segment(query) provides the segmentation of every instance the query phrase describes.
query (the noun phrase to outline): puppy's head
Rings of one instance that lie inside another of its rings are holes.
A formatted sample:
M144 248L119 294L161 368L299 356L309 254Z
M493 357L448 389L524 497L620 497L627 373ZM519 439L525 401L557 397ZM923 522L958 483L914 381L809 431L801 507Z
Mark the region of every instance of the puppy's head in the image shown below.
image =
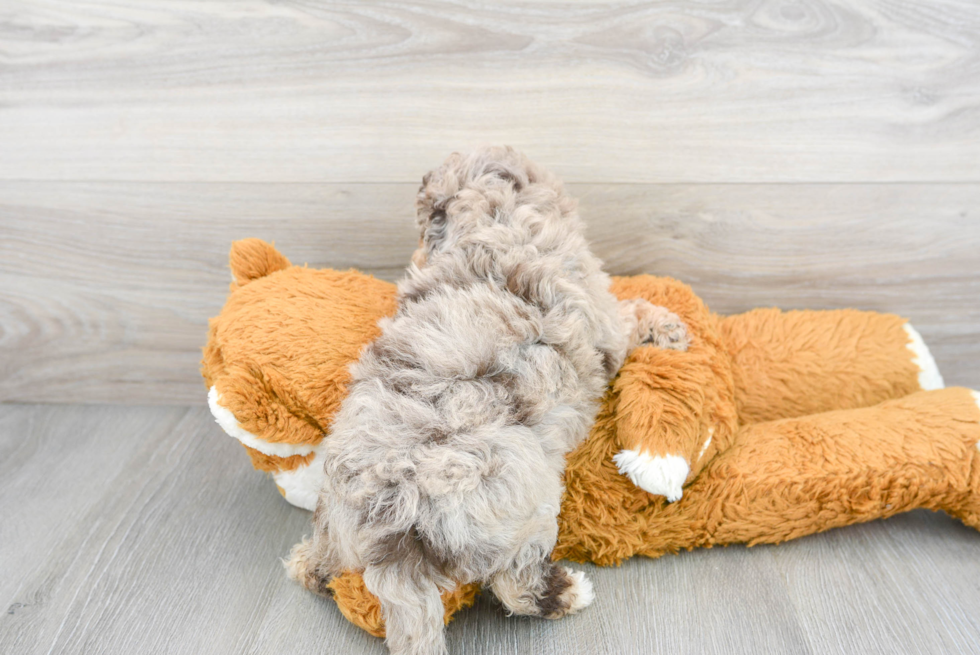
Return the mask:
M560 186L555 179L530 161L521 153L508 146L491 146L476 150L466 155L454 153L438 168L424 175L416 200L417 222L420 232L420 245L412 260L419 266L424 265L427 257L453 241L458 228L465 229L467 224L476 224L482 219L493 220L497 209L511 200L515 200L530 187L544 184L560 192Z

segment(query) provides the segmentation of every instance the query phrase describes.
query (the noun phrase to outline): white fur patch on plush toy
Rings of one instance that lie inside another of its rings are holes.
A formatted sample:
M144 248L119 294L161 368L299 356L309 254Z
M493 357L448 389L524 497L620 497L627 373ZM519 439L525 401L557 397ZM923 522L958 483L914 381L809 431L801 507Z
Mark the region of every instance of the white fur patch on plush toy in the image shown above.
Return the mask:
M944 381L940 373L936 362L920 334L910 323L906 323L902 326L910 339L907 347L914 355L912 362L920 368L918 379L921 390L933 390L945 388Z
M652 494L665 496L670 503L681 499L683 492L683 485L690 471L690 466L684 458L676 455L652 456L648 453L635 450L623 450L614 456L613 460L621 474L625 475L637 486Z
M274 472L273 476L285 499L292 505L311 511L315 510L319 494L324 478L324 456L322 450L319 446L314 449L315 456L308 464L289 470Z
M216 421L227 434L237 439L247 446L267 455L282 457L288 457L296 455L307 455L314 450L313 446L306 444L275 443L266 441L243 429L232 412L220 404L221 395L213 385L208 392L208 402L210 410Z
M232 412L220 404L221 395L213 385L209 390L208 397L209 408L219 426L229 435L237 439L243 444L264 454L283 458L298 455L305 456L314 451L314 457L309 463L290 470L278 471L272 474L285 499L291 504L311 511L315 510L317 499L323 476L323 453L320 447L307 444L274 443L266 441L243 429Z

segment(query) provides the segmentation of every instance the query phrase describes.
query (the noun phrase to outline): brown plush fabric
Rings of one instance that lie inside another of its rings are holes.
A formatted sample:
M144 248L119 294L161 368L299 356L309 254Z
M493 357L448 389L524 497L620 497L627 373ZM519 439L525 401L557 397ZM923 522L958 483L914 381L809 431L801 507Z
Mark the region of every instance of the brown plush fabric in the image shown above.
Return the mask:
M683 549L733 543L771 543L921 507L945 510L973 527L980 527L980 450L980 408L968 389L919 392L918 373L900 317L851 310L831 312L784 312L768 308L725 319L712 314L688 286L665 277L615 278L613 290L620 298L643 297L676 313L686 322L693 342L687 352L641 348L630 356L606 394L590 438L569 456L556 557L611 565L633 555L657 556ZM395 311L395 286L359 273L292 267L266 243L252 239L233 246L232 263L237 282L221 315L211 321L202 372L246 431L273 444L317 444L344 396L348 365L377 334L376 322ZM652 454L681 454L691 459L691 471L682 499L674 504L644 492L619 473L611 458L622 449L645 450ZM336 601L347 619L376 635L384 634L380 610L355 572L330 582ZM280 472L305 465L312 455L277 457L249 449L255 467ZM447 616L472 603L477 588L471 585L446 595Z
M560 536L554 557L610 565L634 555L653 557L683 549L737 543L774 543L849 524L868 521L917 508L941 509L971 525L980 528L980 469L976 468L980 435L980 409L968 389L954 388L920 392L866 408L836 411L745 426L737 434L731 446L716 456L686 489L682 500L669 504L634 487L608 461L615 448L606 437L615 427L608 411L604 412L591 438L569 458L566 495L560 517Z
M310 463L313 458L313 452L306 455L294 455L287 457L280 457L266 454L252 448L245 446L246 451L250 458L254 468L262 471L271 472L287 470L291 470Z
M237 286L243 286L249 282L266 276L274 272L291 267L291 262L274 248L274 244L269 244L259 239L246 239L235 242L231 249L229 257L230 268L235 279L235 283L232 287L233 292Z
M347 572L333 579L327 586L345 618L374 636L383 638L385 634L384 622L378 600L367 590L362 577L358 574ZM445 607L444 621L447 626L457 611L472 606L479 591L479 584L467 584L442 594L442 600Z
M783 312L769 307L722 319L719 331L726 345L738 393L736 399L739 420L744 424L809 415L831 410L865 407L918 391L917 368L909 357L907 333L902 329L907 320L894 315L852 310Z

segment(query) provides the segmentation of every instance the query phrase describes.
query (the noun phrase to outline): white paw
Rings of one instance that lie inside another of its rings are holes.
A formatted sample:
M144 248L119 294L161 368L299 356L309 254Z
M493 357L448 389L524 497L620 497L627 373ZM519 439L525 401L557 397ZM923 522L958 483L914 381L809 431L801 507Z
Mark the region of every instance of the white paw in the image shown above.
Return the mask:
M568 604L567 614L575 614L591 604L595 597L593 586L590 580L585 576L584 572L579 571L575 571L568 567L564 567L572 583L570 587L562 594L562 600Z
M909 323L905 323L903 327L910 339L907 347L913 354L913 362L919 369L918 379L921 390L933 390L945 388L944 382L934 358L918 331Z
M613 460L621 474L625 475L636 485L651 494L665 496L670 503L679 500L683 493L683 485L690 471L690 466L684 458L676 455L654 456L635 450L624 450L614 456Z

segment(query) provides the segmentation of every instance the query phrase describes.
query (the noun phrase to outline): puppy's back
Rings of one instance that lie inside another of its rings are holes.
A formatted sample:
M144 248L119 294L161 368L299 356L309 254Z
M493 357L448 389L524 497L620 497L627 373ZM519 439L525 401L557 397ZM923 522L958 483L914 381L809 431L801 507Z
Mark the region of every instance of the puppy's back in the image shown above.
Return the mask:
M454 157L425 180L419 196L420 255L399 286L400 302L396 316L381 323L382 333L353 367L349 392L327 442L324 526L342 567L364 569L367 586L382 599L392 652L442 653L440 587L487 578L519 561L546 561L556 537L564 454L585 435L606 382L607 351L616 350L615 301L608 292L609 280L584 240L575 207L556 180L512 150L487 150L466 158Z

